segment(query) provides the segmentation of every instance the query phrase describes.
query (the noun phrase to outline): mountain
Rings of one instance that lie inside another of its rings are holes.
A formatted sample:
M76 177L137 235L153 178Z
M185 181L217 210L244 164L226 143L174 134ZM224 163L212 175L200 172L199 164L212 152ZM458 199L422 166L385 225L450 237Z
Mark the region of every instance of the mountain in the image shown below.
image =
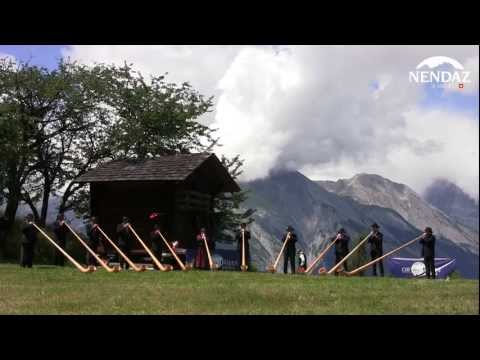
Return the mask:
M479 228L479 203L467 194L455 184L445 179L437 179L427 188L423 194L423 198L431 205L442 211L451 218L458 222L475 230L478 232Z
M432 227L435 234L439 235L452 241L461 247L473 253L478 255L479 251L479 237L477 232L461 224L450 218L443 212L427 203L423 198L406 185L394 182L378 175L370 174L359 174L349 179L342 179L335 182L329 181L317 181L317 184L330 191L338 195L345 197L349 197L365 205L375 205L391 209L397 212L411 224L417 228L422 230L427 226Z
M348 197L338 195L325 189L298 172L283 172L272 173L269 177L242 184L242 188L250 190L250 195L244 206L257 209L252 226L252 261L259 270L265 269L266 265L274 260L281 247L281 237L287 225L292 225L297 231L299 241L297 247L304 250L309 260L316 256L326 245L340 227L344 227L353 239L364 233L368 233L373 222L379 223L384 234L384 251L388 251L421 234L421 230L409 222L395 210L371 204L364 204ZM478 277L478 255L448 239L441 238L438 245L437 255L457 257L461 274L469 277ZM397 254L401 256L418 257L420 253L420 245L411 245ZM323 265L329 267L333 265L333 251L330 251ZM284 265L281 260L278 270Z

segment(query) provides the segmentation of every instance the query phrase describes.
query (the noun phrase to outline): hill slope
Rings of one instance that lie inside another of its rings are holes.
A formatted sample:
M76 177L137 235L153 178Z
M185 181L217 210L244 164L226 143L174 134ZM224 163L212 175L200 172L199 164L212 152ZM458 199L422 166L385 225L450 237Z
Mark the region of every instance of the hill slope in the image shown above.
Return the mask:
M342 179L335 182L327 181L317 181L318 184L328 190L340 196L347 196L363 204L379 206L392 209L396 211L410 223L417 228L422 230L427 226L431 226L436 234L448 239L452 241L461 247L475 254L479 255L479 237L477 232L462 225L449 218L446 214L430 205L411 189L405 185L391 181L378 175L370 174L359 174L349 179Z
M472 198L453 183L444 179L437 179L425 190L423 197L428 203L440 210L456 221L473 229L478 232L479 228L479 203Z

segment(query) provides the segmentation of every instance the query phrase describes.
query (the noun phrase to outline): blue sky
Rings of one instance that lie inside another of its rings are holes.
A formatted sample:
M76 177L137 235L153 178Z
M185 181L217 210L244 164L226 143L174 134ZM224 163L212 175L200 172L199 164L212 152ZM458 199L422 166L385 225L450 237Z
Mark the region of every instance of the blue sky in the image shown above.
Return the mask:
M24 61L28 61L32 64L45 67L49 69L54 69L58 61L61 57L61 49L66 46L60 45L0 45L0 53L12 55L18 59Z
M446 92L442 89L425 86L425 95L419 105L427 109L437 109L441 110L465 113L477 119L479 115L479 94L465 95L458 92ZM62 56L61 49L69 45L0 45L0 53L7 54L15 56L18 60L28 61L32 64L43 66L49 69L54 69L58 61ZM377 88L374 81L369 85L373 89Z

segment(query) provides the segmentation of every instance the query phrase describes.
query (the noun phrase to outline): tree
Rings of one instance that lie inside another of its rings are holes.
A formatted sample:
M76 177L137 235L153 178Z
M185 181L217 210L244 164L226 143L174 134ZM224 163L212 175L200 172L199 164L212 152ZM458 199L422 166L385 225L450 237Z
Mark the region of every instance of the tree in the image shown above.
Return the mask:
M125 64L121 69L111 65L109 69L112 80L108 92L112 95L109 99L108 105L114 111L116 119L112 134L113 155L118 158L142 159L171 154L204 151L212 146L218 140L213 137L214 130L198 122L199 117L210 111L213 105L212 97L206 98L195 90L186 82L180 85L165 82L165 76L153 76L147 82L141 73L132 70L131 65Z
M214 207L213 222L215 231L214 235L217 240L222 241L233 242L235 238L235 231L242 222L249 224L254 221L253 220L252 216L255 210L251 209L246 210L241 208L242 203L248 198L248 190L243 190L236 193L220 193L214 200ZM238 155L231 159L222 156L221 161L228 171L235 181L242 173L241 166L242 168L244 162Z
M187 82L180 85L165 82L165 76L152 76L148 82L141 73L134 71L130 64L119 67L112 65L95 65L102 69L101 75L107 87L102 91L108 95L103 98L105 109L108 109L108 126L102 129L102 136L98 136L98 130L82 137L84 143L88 138L88 143L77 147L76 164L69 176L72 179L82 174L101 161L112 159L135 159L139 160L177 153L185 153L207 151L219 140L213 137L214 130L198 122L198 118L210 110L213 105L212 98L206 98L193 89ZM66 209L74 208L78 213L88 212L89 191L84 185L70 182L64 192L61 208Z
M0 201L6 201L6 213L12 225L21 200L29 205L37 221L44 226L51 195L61 195L60 211L72 209L84 214L88 211L89 189L83 184L74 183L74 179L105 161L116 159L145 159L170 154L208 151L219 141L214 136L214 130L198 121L200 117L211 110L213 104L212 97L206 98L186 83L178 85L166 82L164 76L152 76L148 81L129 65L120 66L99 64L90 67L60 60L57 69L50 70L25 63L17 64L7 60L0 60L0 169ZM249 214L239 212L241 202L246 198L246 192L235 194L223 194L215 200L217 224L220 230L224 227L230 229ZM239 175L242 163L238 156L231 160L221 159L234 178Z
M61 190L67 180L71 180L72 168L79 168L73 156L80 148L86 132L96 132L104 123L108 112L104 105L106 92L101 90L108 88L100 81L105 77L99 76L104 69L100 67L89 68L72 63L67 63L61 60L56 69L52 71L25 63L16 64L4 61L0 66L1 111L0 118L10 129L8 139L3 133L2 138L13 150L9 152L6 164L8 197L6 213L13 220L20 200L29 205L37 221L44 226L46 219L50 196ZM40 211L36 207L40 201Z

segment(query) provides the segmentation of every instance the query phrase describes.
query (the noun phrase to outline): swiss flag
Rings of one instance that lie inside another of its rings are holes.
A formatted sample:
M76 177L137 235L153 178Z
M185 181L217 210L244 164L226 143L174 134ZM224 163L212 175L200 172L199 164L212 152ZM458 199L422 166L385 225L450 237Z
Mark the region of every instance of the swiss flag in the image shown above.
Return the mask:
M464 87L464 84L462 83L461 83L457 86L461 89L465 88Z

